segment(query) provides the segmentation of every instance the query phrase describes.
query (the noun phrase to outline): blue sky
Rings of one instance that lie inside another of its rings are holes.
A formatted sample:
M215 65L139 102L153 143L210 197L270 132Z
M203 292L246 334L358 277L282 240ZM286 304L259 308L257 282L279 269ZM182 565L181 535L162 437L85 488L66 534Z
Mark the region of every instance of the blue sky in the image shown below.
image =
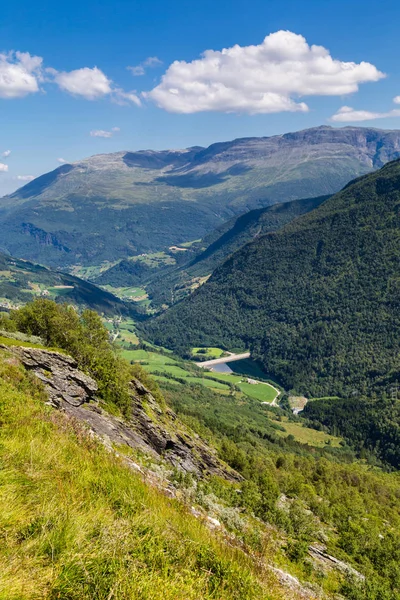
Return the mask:
M24 184L29 176L36 176L59 166L59 159L71 162L93 154L128 149L188 147L241 137L271 135L324 124L372 126L388 129L400 127L400 63L398 59L398 33L400 22L400 3L395 1L313 0L274 2L266 0L206 0L196 3L186 1L84 0L62 3L46 0L21 0L2 5L0 60L0 195Z

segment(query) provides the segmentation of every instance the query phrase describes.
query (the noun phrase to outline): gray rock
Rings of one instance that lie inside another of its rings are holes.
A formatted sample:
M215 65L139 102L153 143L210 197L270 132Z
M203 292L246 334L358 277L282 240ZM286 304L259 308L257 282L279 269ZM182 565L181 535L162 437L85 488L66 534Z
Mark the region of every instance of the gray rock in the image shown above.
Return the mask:
M35 375L42 381L49 396L49 401L54 407L62 408L66 405L75 406L79 406L91 400L97 391L98 387L96 382L77 368L77 364L75 360L70 357L56 352L34 348L22 347L17 346L13 347L1 346L7 350L18 356L18 357L26 369L34 371Z
M199 437L192 436L185 432L174 413L169 408L164 412L150 391L137 378L131 381L131 410L129 419L124 419L110 414L99 406L95 395L98 389L97 383L90 377L78 369L76 361L70 357L57 352L27 347L8 347L0 346L15 355L26 368L34 373L44 385L49 397L49 402L52 406L65 412L85 424L110 448L124 445L134 449L139 449L156 458L163 458L175 467L185 472L194 474L199 477L206 474L214 474L232 480L241 480L241 476L221 462L214 451L201 441Z

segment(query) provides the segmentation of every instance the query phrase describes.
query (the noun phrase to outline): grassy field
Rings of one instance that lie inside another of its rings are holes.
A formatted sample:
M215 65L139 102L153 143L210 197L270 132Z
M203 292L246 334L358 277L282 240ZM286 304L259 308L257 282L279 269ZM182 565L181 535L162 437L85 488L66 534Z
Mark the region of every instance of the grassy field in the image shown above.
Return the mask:
M285 432L277 430L277 434L286 437L291 434L296 440L304 444L308 444L317 447L323 447L329 444L333 447L339 447L341 440L340 438L330 435L324 432L305 427L298 423L288 421L284 416L278 424L285 428Z
M135 350L129 350L123 349L122 356L127 360L140 362L146 371L153 374L156 373L165 380L163 374L169 375L165 378L171 381L169 377L182 378L189 383L201 385L222 393L230 393L232 385L237 387L242 393L251 398L264 402L272 402L276 395L276 392L272 386L263 383L253 384L249 384L243 376L232 374L226 374L199 369L193 363L186 361L176 360L169 356L141 349Z
M134 257L133 256L130 260L141 262L152 268L158 268L162 266L167 266L167 265L171 266L177 263L174 258L168 254L164 252L160 251L160 252L146 254Z
M261 401L262 402L271 402L276 398L277 394L276 390L271 386L267 384L262 383L256 384L252 384L245 382L239 384L239 387L243 393L244 393L248 396Z
M220 358L224 355L225 351L219 348L215 347L208 347L204 348L198 347L194 347L192 351L193 358L196 359L197 357L202 358L206 357L211 360Z
M112 293L118 297L124 300L132 300L136 302L144 301L148 298L146 290L144 288L136 287L114 287L110 285L104 285L103 288Z
M135 322L131 319L125 319L118 325L118 330L121 336L118 340L122 342L122 344L138 344L139 340L135 332Z
M169 499L158 491L147 486L143 480L100 444L85 434L83 429L60 413L45 406L39 386L24 374L23 370L2 360L0 355L0 407L2 425L0 429L0 528L2 542L0 546L0 597L5 600L28 600L50 598L64 600L122 600L137 598L144 600L277 600L282 597L277 589L271 594L271 583L263 572L243 552L228 545L190 514L185 506Z

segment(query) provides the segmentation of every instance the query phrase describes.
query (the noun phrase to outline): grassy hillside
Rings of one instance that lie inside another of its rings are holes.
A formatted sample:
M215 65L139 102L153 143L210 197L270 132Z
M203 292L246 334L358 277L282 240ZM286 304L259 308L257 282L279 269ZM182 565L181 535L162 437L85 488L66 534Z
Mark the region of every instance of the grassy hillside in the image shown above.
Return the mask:
M7 600L55 599L60 600L106 599L126 600L139 597L145 600L208 599L217 598L252 600L280 598L280 594L242 552L226 545L197 521L183 506L169 500L159 492L148 487L142 480L85 433L80 426L45 406L40 388L17 367L9 364L2 353L0 359L0 462L0 553L2 565L0 576L0 598Z
M243 212L298 198L315 197L336 192L351 179L377 168L389 160L398 157L399 132L353 127L333 128L327 126L266 138L247 138L214 144L208 148L191 148L179 151L162 151L120 152L95 156L73 164L63 165L57 169L34 180L13 194L0 200L1 248L18 257L53 266L89 266L164 249L176 244L200 238L228 219Z
M254 356L261 361L266 371L283 382L286 388L314 396L362 394L376 390L385 391L399 376L398 342L400 327L398 309L400 272L399 257L400 239L400 161L394 161L375 173L362 177L306 215L298 218L278 232L260 237L227 260L202 287L189 298L147 325L146 334L159 344L184 351L193 346L243 347L251 349Z
M0 298L13 304L18 304L31 301L34 297L45 295L52 299L68 302L80 306L85 306L107 314L117 314L123 312L127 312L127 308L117 297L93 284L68 274L50 270L44 267L0 253Z
M224 395L200 385L162 381L163 394L139 367L126 364L111 347L98 315L88 311L79 316L72 310L44 300L12 313L8 323L28 334L40 335L45 345L56 344L72 353L81 369L96 377L101 403L95 407L88 404L82 412L105 416L120 408L118 426L136 428L135 418L147 423L153 433L156 418L142 391L136 399L147 413L130 412L121 392L130 389L131 376L142 377L142 382L154 389L161 413L173 420L173 427L182 435L189 430L197 450L211 448L242 477L224 478L205 471L201 477L167 464L162 453L157 457L124 445L113 446L118 454L108 451L81 425L78 411L74 419L47 406L42 383L21 368L11 346L0 350L0 557L3 567L0 573L0 598L6 600L111 600L152 599L288 600L343 597L348 600L397 600L400 584L400 517L398 473L385 473L372 453L360 461L341 439L310 429L301 418L244 396ZM157 490L175 490L175 500L168 499ZM161 354L165 365L172 357ZM136 470L127 469L134 459ZM321 550L323 559L314 555Z

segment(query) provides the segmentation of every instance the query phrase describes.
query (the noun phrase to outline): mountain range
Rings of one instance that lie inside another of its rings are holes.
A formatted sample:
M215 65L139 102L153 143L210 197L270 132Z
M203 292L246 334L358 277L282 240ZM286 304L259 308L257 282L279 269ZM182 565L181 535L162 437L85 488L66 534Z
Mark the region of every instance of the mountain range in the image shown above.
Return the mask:
M167 248L172 245L202 238L225 221L246 211L296 199L335 193L353 178L369 172L400 156L400 132L355 127L335 128L324 126L303 131L270 137L248 138L213 144L207 148L195 147L183 150L121 152L94 156L59 168L36 179L0 201L1 249L15 256L51 266L96 265Z
M400 368L398 345L400 323L398 310L400 298L400 159L386 165L378 171L357 179L310 212L295 219L278 231L260 236L236 252L217 269L209 280L189 297L147 325L146 333L153 341L184 353L188 348L196 346L220 346L226 348L250 348L254 357L260 360L265 370L282 382L285 388L313 396L370 394L374 390L386 391L398 379Z

